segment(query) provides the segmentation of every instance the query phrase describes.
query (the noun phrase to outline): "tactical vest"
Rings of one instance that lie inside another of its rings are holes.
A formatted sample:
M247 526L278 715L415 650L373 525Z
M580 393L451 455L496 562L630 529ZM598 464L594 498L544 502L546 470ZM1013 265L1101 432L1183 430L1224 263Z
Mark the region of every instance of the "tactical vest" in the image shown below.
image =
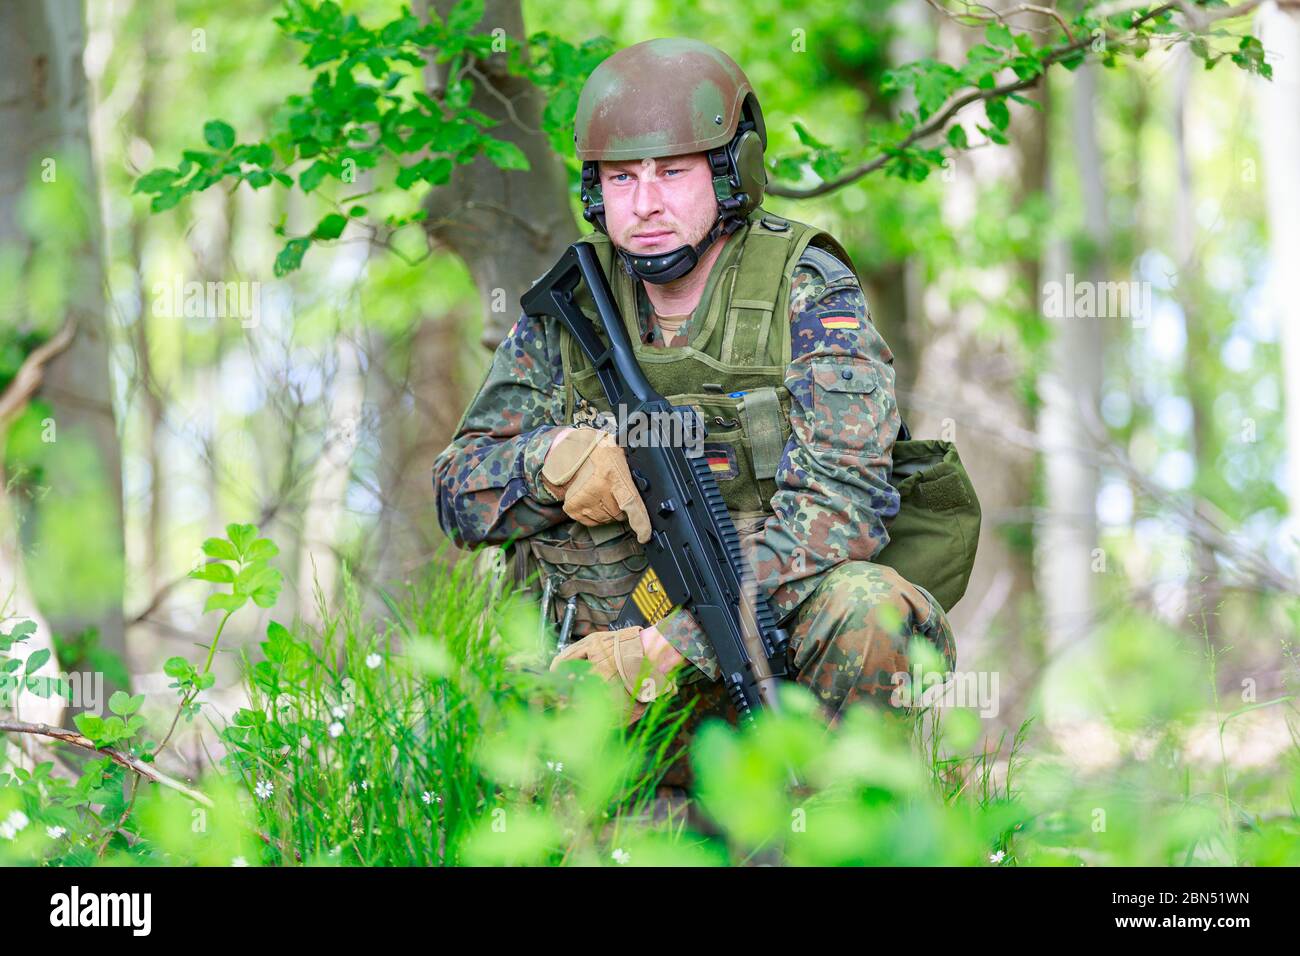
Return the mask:
M686 346L665 348L643 343L638 318L639 284L614 257L610 239L599 233L581 239L595 247L628 331L639 364L655 390L674 405L694 407L706 424L705 452L710 458L724 499L735 520L774 513L770 503L776 492L775 474L791 431L789 416L791 397L783 382L793 352L788 315L791 275L809 243L819 243L845 262L848 258L839 243L819 228L766 214L760 207L728 242L713 266L691 321ZM562 352L566 393L565 421L572 421L580 401L600 412L612 411L590 364L573 338L564 333ZM595 313L583 288L574 300L593 321Z
M712 268L692 318L686 346L665 348L643 343L639 321L639 281L626 272L605 235L597 233L582 238L594 247L626 326L639 363L652 386L672 404L694 407L708 428L703 447L741 539L763 527L777 489L775 475L792 429L789 416L792 398L783 381L792 356L789 308L791 277L801 257L828 259L808 249L824 249L848 267L827 280L857 281L847 252L829 233L811 225L770 215L759 207L726 244ZM575 596L576 635L603 628L613 621L647 565L644 551L624 522L591 528L567 521L521 540L515 547L515 583L525 587L537 572L554 583L551 619L559 621L568 598ZM590 421L595 413L612 411L593 370L574 338L561 330L566 422ZM979 507L954 449L948 442L897 442L894 448L897 479L915 486L929 479L913 473L956 461L960 488L947 484L953 509L974 504L976 533ZM973 559L973 538L967 554L954 554L951 548L940 558L956 565L957 595L932 593L947 607L964 591ZM604 338L587 290L582 286L573 299ZM899 572L924 587L918 564L905 561ZM902 497L920 500L921 488ZM910 518L900 513L891 527ZM969 535L969 520L961 530Z

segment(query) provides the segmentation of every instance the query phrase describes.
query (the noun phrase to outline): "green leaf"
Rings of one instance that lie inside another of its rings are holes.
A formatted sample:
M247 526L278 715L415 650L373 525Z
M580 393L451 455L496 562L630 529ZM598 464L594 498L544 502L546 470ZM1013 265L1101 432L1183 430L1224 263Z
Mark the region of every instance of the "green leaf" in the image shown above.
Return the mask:
M255 565L246 568L241 571L235 583L235 592L239 594L251 594L260 588L278 583L280 579L280 571L264 566Z
M343 46L340 40L334 37L320 37L309 49L302 61L305 66L312 67L331 61L340 57L343 52Z
M987 100L985 104L986 115L995 128L999 130L1005 130L1009 123L1009 110L1004 98L999 97Z
M955 124L947 130L946 137L947 141L956 149L961 150L967 149L969 145L967 135L965 132L964 127L959 124Z
M274 584L261 587L255 590L251 595L255 603L259 606L265 608L269 608L275 605L282 584L278 581Z
M996 47L1010 48L1013 44L1013 37L1010 29L1003 24L999 23L992 23L986 28L985 37L989 44Z
M144 702L144 695L140 694L133 697L122 691L116 691L110 698L108 705L111 712L123 716L128 716L136 712Z
M446 157L437 157L421 165L425 168L423 178L432 185L442 185L449 181L453 166L452 161Z
M368 211L367 207L360 205L351 207L348 211L348 216L352 218L357 218L365 216Z
M235 130L228 124L219 120L211 120L204 125L204 138L208 145L215 149L224 151L229 149L233 146L235 139Z
M51 656L51 650L43 648L35 651L27 658L24 674L32 674L49 660Z
M169 676L180 678L186 676L192 668L189 662L185 659L179 656L175 656L168 659L164 664L164 673Z
M247 549L257 535L257 527L251 524L229 523L226 528L227 536L237 549L241 557L246 555Z
M232 583L235 579L234 571L230 566L220 562L205 565L189 573L189 577L196 580L203 580L218 583Z
M122 739L127 736L125 722L119 717L113 716L104 720L101 731L100 740L106 743L112 743Z
M232 157L242 163L247 162L264 168L271 165L274 160L274 152L268 144L262 143L241 145L233 151Z
M960 82L960 77L953 69L945 64L936 64L921 70L917 73L914 86L921 117L926 118L940 108Z
M245 554L246 560L266 560L279 554L278 546L269 538L257 538L248 548Z
M1081 50L1062 58L1057 63L1072 72L1085 62L1086 54Z
M149 212L165 212L183 199L186 195L180 190L171 189L165 190L153 197L149 205Z
M23 641L36 632L36 623L28 618L19 622L12 630L8 636L15 642Z
M801 143L806 146L816 149L827 149L827 145L814 137L801 122L796 121L792 124Z
M492 139L485 139L483 148L488 159L501 169L510 170L528 170L530 166L528 159L521 149L513 143L507 141Z
M268 641L263 643L262 647L268 659L279 663L284 661L293 643L293 638L288 629L278 622L271 620L267 627L267 632Z
M331 171L331 165L324 161L316 161L299 175L299 184L303 191L309 193L316 189Z
M448 32L455 36L459 36L469 33L472 27L482 19L484 11L484 5L483 0L461 0L452 9L447 17L446 24Z
M339 238L346 226L347 220L345 216L331 212L319 221L312 233L312 239L330 240Z
M179 178L179 173L170 169L155 169L138 178L133 186L132 193L155 193L160 192Z
M304 255L311 243L311 239L306 237L289 240L277 255L273 269L274 275L282 277L299 268Z
M100 741L104 726L104 718L84 712L73 716L74 724L81 734L97 743Z
M214 610L236 611L243 607L247 600L247 595L217 593L209 596L205 604L204 613Z
M225 539L212 537L205 540L202 546L203 552L208 556L224 560L239 560L240 555L233 543Z

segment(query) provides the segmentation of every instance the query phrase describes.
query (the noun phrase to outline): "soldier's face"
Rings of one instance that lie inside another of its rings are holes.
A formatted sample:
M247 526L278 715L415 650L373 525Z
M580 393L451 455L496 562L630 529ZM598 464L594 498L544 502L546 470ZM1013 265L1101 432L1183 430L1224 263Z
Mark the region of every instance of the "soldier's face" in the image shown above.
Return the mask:
M646 255L660 254L687 244L695 245L704 238L717 216L718 208L706 154L702 152L686 156L618 162L600 162L598 166L604 204L606 227L615 245L632 253Z

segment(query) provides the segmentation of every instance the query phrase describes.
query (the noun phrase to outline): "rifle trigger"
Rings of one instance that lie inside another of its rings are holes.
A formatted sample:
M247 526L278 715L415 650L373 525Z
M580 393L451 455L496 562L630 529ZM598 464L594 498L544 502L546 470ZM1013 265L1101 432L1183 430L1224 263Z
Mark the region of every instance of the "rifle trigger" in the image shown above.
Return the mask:
M643 474L638 470L632 468L631 473L632 477L639 491L643 494L649 490L650 484Z

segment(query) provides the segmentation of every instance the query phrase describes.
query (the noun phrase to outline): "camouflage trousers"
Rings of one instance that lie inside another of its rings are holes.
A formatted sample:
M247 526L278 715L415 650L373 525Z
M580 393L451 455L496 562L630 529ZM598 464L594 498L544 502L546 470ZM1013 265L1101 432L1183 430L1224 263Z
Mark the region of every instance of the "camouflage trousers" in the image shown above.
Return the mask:
M896 672L912 672L908 648L915 636L928 641L943 656L946 671L955 668L955 641L943 609L926 590L911 583L888 566L862 561L848 561L827 572L816 589L785 623L790 636L790 657L796 681L816 694L829 724L835 724L846 707L864 700L890 710ZM688 759L689 743L703 722L711 717L723 717L734 724L738 717L720 682L705 679L686 684L679 691L680 702L693 708L673 743L675 758L660 785L690 788L693 779Z

